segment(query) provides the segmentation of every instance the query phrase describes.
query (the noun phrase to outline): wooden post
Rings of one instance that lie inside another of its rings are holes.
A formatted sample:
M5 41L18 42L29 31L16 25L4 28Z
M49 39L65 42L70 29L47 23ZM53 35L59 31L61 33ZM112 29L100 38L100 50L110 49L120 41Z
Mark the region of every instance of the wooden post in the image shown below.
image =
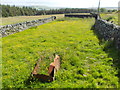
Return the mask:
M34 68L32 72L32 76L34 74L37 74L39 68L39 64L41 60L41 58L40 58L37 63L36 63Z
M102 0L99 0L98 9L98 15L97 19L98 19L102 18L100 16L100 1Z
M48 72L49 76L52 76L54 81L55 77L55 73L60 69L60 56L58 55L56 55L54 59L54 60L55 61L50 64Z

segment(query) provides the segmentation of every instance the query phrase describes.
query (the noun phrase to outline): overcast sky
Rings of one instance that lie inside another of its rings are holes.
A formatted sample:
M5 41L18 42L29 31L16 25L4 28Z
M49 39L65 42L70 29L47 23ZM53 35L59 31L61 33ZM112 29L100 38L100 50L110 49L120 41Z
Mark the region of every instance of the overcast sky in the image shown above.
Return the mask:
M1 0L1 4L17 5L22 5L26 6L33 5L48 6L53 7L63 7L78 8L84 8L93 7L97 7L98 5L99 0ZM118 7L118 3L120 0L101 0L101 7Z

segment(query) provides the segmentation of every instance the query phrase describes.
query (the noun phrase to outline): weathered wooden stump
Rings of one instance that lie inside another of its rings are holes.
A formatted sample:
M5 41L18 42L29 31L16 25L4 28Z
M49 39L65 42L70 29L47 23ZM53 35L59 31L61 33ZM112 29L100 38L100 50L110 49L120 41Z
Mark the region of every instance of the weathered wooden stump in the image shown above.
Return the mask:
M48 75L40 74L38 74L39 66L39 62L40 64L41 59L39 59L34 68L32 72L32 76L37 79L44 82L50 82L54 80L55 78L55 74L60 68L60 56L58 55L56 55L54 59L54 62L51 63L48 70Z

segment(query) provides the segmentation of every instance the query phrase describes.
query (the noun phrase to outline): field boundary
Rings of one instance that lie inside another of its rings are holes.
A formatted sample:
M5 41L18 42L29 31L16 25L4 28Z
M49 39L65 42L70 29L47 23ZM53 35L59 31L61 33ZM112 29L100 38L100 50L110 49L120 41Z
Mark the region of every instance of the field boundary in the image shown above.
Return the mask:
M95 32L99 34L100 36L100 38L102 38L106 41L113 41L115 45L115 46L119 51L120 49L120 26L114 24L105 20L101 19L97 19L95 23Z
M120 56L120 26L117 25L109 21L101 19L97 19L95 22L94 27L94 32L97 36L100 41L100 44L104 42L105 44L104 48L102 49L106 52L104 53L107 53L109 57L113 58L113 66L117 68L118 70L118 74L116 75L119 79L119 83L120 81L120 68L119 70L120 66L120 62L119 64Z
M2 26L0 27L0 31L2 36L0 37L5 37L12 34L19 32L20 32L29 28L40 25L50 22L56 19L56 16L51 16L53 17L48 18L35 20L23 22L21 23L14 24Z

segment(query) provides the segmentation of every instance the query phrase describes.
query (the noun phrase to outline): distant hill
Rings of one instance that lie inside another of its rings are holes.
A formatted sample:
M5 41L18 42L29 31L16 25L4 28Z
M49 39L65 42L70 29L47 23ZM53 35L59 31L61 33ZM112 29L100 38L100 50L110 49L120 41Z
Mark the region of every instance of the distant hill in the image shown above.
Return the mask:
M56 9L60 9L62 7L54 7L42 6L27 6L30 7L38 9L36 10L41 10L46 9L44 10Z
M43 10L43 9L47 10L54 9L59 9L63 8L61 9L66 8L70 8L68 7L53 7L45 6L37 5L34 5L30 6L25 6L28 7L34 8L38 10ZM108 10L115 10L113 9L118 10L118 7L99 7L101 8L106 8ZM88 8L82 8L85 9L97 9L98 7L90 7ZM20 7L24 7L22 6L17 6Z
M54 9L66 8L70 8L68 7L55 7L43 6L29 6L29 7L35 8L39 10L43 10L43 9L47 10ZM106 8L107 10L111 10L115 9L118 10L118 7L100 7L102 8ZM97 9L97 7L92 7L94 9ZM90 9L91 7L89 8L83 8L86 9Z
M118 10L118 7L102 7L107 9L110 10L115 10L113 9Z
M99 7L101 8L106 8L108 10L115 10L113 9L118 10L118 7ZM97 9L98 7L91 7L89 8Z
M54 9L61 9L70 8L68 7L55 7L43 6L28 6L34 8L38 10L43 10L43 9L47 10ZM91 9L89 8L78 8L81 9Z

